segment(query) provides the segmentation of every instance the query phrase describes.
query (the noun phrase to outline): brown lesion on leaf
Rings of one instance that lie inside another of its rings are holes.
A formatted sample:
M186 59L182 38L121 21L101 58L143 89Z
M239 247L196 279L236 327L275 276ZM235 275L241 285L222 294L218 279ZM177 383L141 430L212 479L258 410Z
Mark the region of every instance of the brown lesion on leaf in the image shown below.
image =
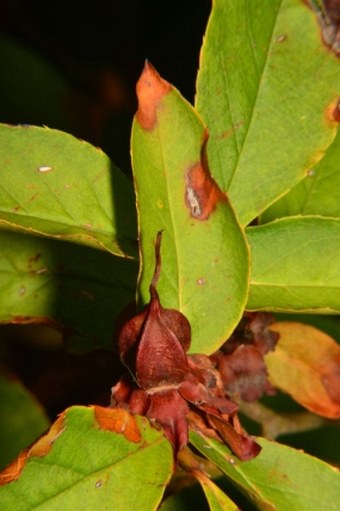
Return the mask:
M127 440L131 442L138 443L141 441L141 433L135 418L127 410L121 409L112 409L99 406L93 406L96 421L100 428L105 430L124 435Z
M333 102L327 107L326 112L326 116L328 120L332 123L339 123L340 121L340 99L337 99L337 100Z
M65 422L65 412L63 412L50 428L47 434L43 435L31 448L26 449L20 453L18 457L3 470L0 474L0 486L7 484L18 479L29 458L34 457L42 457L48 454L52 448L53 444L65 429L64 420Z
M314 0L304 0L304 3L308 6L315 12L318 23L320 27L322 40L327 47L339 58L340 56L340 5L338 0L325 0L317 2Z
M208 164L206 148L208 139L208 134L206 130L201 150L201 160L188 169L185 176L185 202L190 212L190 216L201 221L207 220L214 211L218 203L227 201L227 196L219 187L211 175Z
M138 110L136 114L136 118L141 127L146 130L152 130L156 124L157 116L157 110L161 102L162 98L172 90L172 86L160 76L154 67L147 61L146 62L143 71L137 83L136 89L138 101Z

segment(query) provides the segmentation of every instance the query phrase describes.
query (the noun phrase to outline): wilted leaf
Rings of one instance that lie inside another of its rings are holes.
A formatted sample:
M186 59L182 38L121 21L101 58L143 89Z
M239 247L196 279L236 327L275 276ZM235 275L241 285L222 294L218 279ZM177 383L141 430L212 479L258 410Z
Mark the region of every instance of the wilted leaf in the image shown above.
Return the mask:
M241 462L231 454L226 446L211 438L192 432L190 438L193 445L206 457L219 467L236 486L240 489L254 502L260 511L337 511L338 507L340 491L340 475L338 470L325 463L302 452L262 438L256 438L262 447L260 455L249 462Z
M315 214L332 217L340 217L340 130L337 136L321 161L313 168L309 170L306 177L286 195L281 199L275 203L261 215L261 222L265 223L276 218L301 214L306 215Z
M134 419L141 435L140 442L131 442L126 438L124 430L114 431L110 428L101 428L96 419L97 407L73 407L64 412L58 423L58 432L55 431L42 439L46 443L51 444L48 452L28 452L26 463L18 479L5 485L0 488L1 510L6 511L30 511L38 507L50 511L58 510L72 511L78 508L80 502L82 511L112 509L126 511L126 509L151 511L157 508L173 469L173 462L171 446L161 432L150 426L146 420L139 417ZM113 422L125 412L121 410L109 410Z
M209 162L213 175L223 189L227 191L242 224L247 224L272 203L299 182L320 159L335 136L336 121L333 115L340 92L340 68L336 57L322 42L316 17L303 1L295 0L215 0L202 49L200 67L198 76L196 106L210 132L208 147Z
M54 324L66 333L69 347L73 349L82 351L95 348L111 348L114 321L124 306L134 299L137 268L135 261L119 258L92 248L17 233L0 231L0 277L1 281L0 292L0 323L18 323L33 322Z
M0 228L37 234L96 247L124 257L136 257L136 234L134 197L131 183L112 163L104 153L87 143L62 132L45 128L0 125L0 164L1 168L0 201Z
M141 249L141 265L139 283L141 303L146 303L149 298L149 285L152 275L154 242L157 231L164 230L162 246L163 266L158 288L163 307L177 309L187 317L192 327L191 352L211 353L226 339L237 323L242 313L246 297L248 278L248 255L243 233L227 200L211 177L205 156L206 134L203 124L193 109L172 86L161 78L151 65L147 64L138 83L139 108L133 125L132 140L132 156L138 207Z
M49 421L42 408L30 393L25 389L21 383L12 376L6 373L0 373L0 470L4 467L16 457L20 451L29 445L49 427Z
M252 273L247 306L248 310L294 311L320 313L340 312L340 269L338 256L340 252L340 220L318 217L289 217L265 225L247 228L247 237L250 244L252 259Z
M274 351L267 354L265 358L271 383L276 387L291 395L297 402L315 413L332 419L340 418L340 346L329 336L323 332L311 326L292 322L278 322L269 327L274 331L279 333L280 337L277 345Z

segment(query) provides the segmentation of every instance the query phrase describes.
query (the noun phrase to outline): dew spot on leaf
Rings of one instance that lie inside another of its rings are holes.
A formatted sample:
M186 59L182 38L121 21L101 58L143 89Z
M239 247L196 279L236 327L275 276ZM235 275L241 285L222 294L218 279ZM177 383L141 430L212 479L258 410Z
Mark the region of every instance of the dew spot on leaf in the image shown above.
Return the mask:
M37 171L40 173L48 173L52 171L53 171L53 167L48 165L42 165L37 168Z

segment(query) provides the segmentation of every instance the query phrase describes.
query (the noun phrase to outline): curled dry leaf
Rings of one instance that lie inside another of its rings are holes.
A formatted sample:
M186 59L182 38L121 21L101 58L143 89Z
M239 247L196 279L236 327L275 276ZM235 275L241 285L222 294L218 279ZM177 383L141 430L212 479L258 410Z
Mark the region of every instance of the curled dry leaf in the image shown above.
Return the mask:
M212 429L219 439L227 443L236 455L242 460L251 459L261 450L257 443L244 432L237 418L237 405L230 400L224 389L219 374L207 355L186 355L190 345L190 323L183 314L175 310L162 308L156 287L161 267L160 253L161 233L158 233L155 248L156 267L150 286L150 302L145 310L125 323L121 329L118 341L121 359L128 369L130 374L120 380L112 389L112 407L125 408L136 414L141 414L158 423L163 429L166 436L173 445L175 456L188 441L188 417L196 429L202 424L207 428Z
M277 322L270 326L271 330L278 333L280 337L275 351L267 354L265 358L271 383L276 387L289 394L299 403L311 411L324 417L335 419L340 418L340 346L329 336L323 332L309 325L293 322Z
M241 321L229 340L216 352L210 357L220 374L226 391L234 398L240 398L247 402L252 402L257 400L264 394L272 394L276 392L268 380L268 372L265 364L264 355L273 350L279 337L277 333L270 331L269 327L274 321L274 317L270 314L261 312L251 313L245 313Z

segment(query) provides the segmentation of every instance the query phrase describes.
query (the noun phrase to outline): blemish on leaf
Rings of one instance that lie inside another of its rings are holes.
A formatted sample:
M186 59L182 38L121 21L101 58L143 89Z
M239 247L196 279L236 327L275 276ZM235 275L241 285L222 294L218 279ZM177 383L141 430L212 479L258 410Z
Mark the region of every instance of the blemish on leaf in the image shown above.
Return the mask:
M277 37L276 41L280 43L285 42L287 39L287 35L285 34L281 34L281 35Z
M204 285L206 282L207 281L203 278L199 278L198 280L197 278L197 284L200 285Z
M41 267L43 268L40 268L31 272L32 274L39 275L46 273L48 271L46 267Z
M327 108L326 115L329 120L334 123L339 123L340 121L340 101L338 100L335 104L333 103Z
M103 484L103 481L102 480L98 480L95 485L96 488L101 488Z
M20 474L24 467L27 459L28 453L27 449L21 452L18 457L5 468L0 474L0 486L2 486L18 479Z
M160 77L160 76L153 66L148 62L146 62L142 73L137 83L136 89L138 101L138 110L136 114L136 119L143 129L151 131L156 123L157 114L157 110L161 102L162 98L172 90L172 86L166 81Z
M158 199L160 200L157 200L157 204L158 208L163 209L164 205L162 200Z
M186 187L185 198L185 202L190 211L191 216L199 220L206 220L216 208L218 202L227 201L225 193L221 191L211 175L207 162L206 151L207 136L205 136L201 152L201 161L189 168L186 174L185 181Z
M322 40L325 45L338 57L340 56L340 25L337 2L335 1L333 6L331 2L318 2L310 0L306 0L303 2L315 12L317 21L320 27Z
M43 166L39 166L37 169L38 172L41 173L47 173L53 171L53 167L52 166L44 165Z
M134 416L125 410L121 409L113 409L96 406L95 405L94 410L96 420L100 428L106 430L116 433L123 434L128 441L137 443L141 441L141 434Z
M26 288L23 286L21 286L19 291L19 295L22 296L24 296L26 292Z
M306 176L307 174L307 177L313 177L315 174L315 169L313 168L309 168L311 169L308 169Z
M34 456L41 457L47 455L50 451L54 443L60 436L65 430L65 423L64 425L65 417L65 411L59 417L52 425L49 430L47 434L41 437L31 448L28 453L28 458Z

